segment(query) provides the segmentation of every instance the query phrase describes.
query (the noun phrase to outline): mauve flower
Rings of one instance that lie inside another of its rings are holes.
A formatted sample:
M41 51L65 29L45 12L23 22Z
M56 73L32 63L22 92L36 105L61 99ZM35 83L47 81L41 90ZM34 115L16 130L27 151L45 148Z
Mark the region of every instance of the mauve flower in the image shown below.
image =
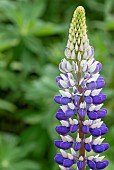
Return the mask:
M57 133L60 135L60 139L54 141L56 147L60 149L60 153L57 153L54 159L56 163L58 163L61 170L72 170L72 167L74 167L78 170L85 170L87 165L91 170L98 169L103 169L107 167L109 163L107 160L103 160L105 156L100 156L99 154L95 156L87 156L86 152L94 151L96 153L101 153L105 151L109 148L109 143L103 143L105 138L101 137L108 132L108 129L101 119L105 117L107 113L107 109L103 108L102 109L103 103L106 99L106 94L102 94L102 89L105 84L103 77L100 77L99 71L102 69L102 64L94 59L94 48L89 44L89 40L87 36L86 23L85 15L85 11L83 7L79 6L74 12L72 21L70 25L68 40L65 51L65 55L67 59L62 59L59 65L60 75L56 77L56 81L58 85L60 94L54 97L55 102L59 104L60 106L56 114L56 118L60 121L60 124L55 128ZM77 133L76 139L73 138L73 133ZM86 135L90 135L89 137Z

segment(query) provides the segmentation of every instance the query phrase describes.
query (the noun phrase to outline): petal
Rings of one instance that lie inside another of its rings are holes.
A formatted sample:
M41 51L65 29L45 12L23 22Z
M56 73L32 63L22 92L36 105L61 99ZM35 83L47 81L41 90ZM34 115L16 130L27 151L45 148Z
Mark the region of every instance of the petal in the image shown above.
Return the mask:
M57 82L61 79L62 80L61 76L57 76L56 78L56 82Z
M107 133L108 133L108 128L107 127L102 125L99 129L101 130L101 135L103 135Z
M93 104L100 104L106 100L106 94L99 94L101 95L94 96L93 99Z
M84 165L84 162L82 161L78 161L77 165L79 169L82 169Z
M69 109L65 112L65 116L68 118L72 117L76 112L77 111Z
M90 152L92 148L91 144L87 143L84 143L84 147L86 150L86 151Z
M74 142L61 142L60 147L65 150L70 149L72 147L73 143Z
M99 118L104 118L106 116L107 112L107 110L105 109L101 109L97 111L98 117Z
M60 146L62 142L62 140L55 140L54 143L56 147L61 148L61 146Z
M80 98L80 95L75 95L74 98L74 102L79 102Z
M58 133L62 135L67 135L67 134L70 130L70 128L65 126L56 126L56 128L55 128Z
M95 169L96 167L96 165L94 161L89 160L88 159L87 164L91 169Z
M74 124L76 125L71 125L70 130L71 133L73 133L77 131L78 129L78 125Z
M104 151L104 147L101 145L92 145L92 148L94 152L98 153L102 153Z
M58 155L57 153L55 157L54 158L55 162L62 165L64 160L63 156L62 155L58 153Z
M107 160L103 160L105 161L96 162L96 168L101 169L103 169L107 167L109 163Z
M86 85L88 88L88 89L92 90L96 88L96 82L92 81L92 82L86 84Z
M65 115L65 113L61 110L63 109L59 109L57 113L56 114L56 118L59 120L67 120L68 119Z
M88 134L89 132L89 127L84 125L82 127L82 132L83 130L84 134Z
M93 134L91 135L96 137L101 136L101 130L97 128L91 129L90 127L90 133Z
M104 87L105 83L104 78L103 77L99 77L96 82L96 89L99 89Z
M92 97L88 96L85 96L84 99L87 104L92 104L93 102L93 101Z
M99 72L102 68L102 64L100 62L97 64L99 68Z
M84 117L86 113L86 110L84 109L79 109L78 112L80 116L80 117Z
M104 147L104 151L108 149L110 146L108 143L103 143L102 146Z
M72 99L67 97L62 97L60 101L62 103L60 104L66 105L71 102Z
M89 118L89 119L94 120L95 120L99 117L98 116L97 112L93 111L89 112L87 114Z
M81 143L77 142L74 144L74 150L77 151L81 148Z
M66 167L71 167L74 163L74 161L69 159L65 159L63 162L63 166Z
M54 99L56 103L61 104L61 96L55 96Z

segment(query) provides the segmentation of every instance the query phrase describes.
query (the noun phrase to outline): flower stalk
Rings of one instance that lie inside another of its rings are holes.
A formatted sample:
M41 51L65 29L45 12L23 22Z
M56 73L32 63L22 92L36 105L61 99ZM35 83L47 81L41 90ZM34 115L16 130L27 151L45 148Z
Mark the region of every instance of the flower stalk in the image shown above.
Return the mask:
M74 166L76 170L86 170L87 165L91 170L100 169L105 169L108 165L108 160L103 160L105 156L98 155L110 147L108 143L103 143L104 138L101 137L108 132L108 129L101 119L105 117L107 113L106 109L102 107L103 103L106 99L106 95L102 93L102 88L104 87L105 83L104 79L100 76L99 72L102 68L102 64L94 59L94 50L92 46L90 46L88 37L87 36L85 12L84 7L80 6L76 8L76 9L73 15L72 21L70 25L67 45L65 51L65 55L67 59L64 58L59 65L59 70L63 73L56 77L56 81L60 89L60 96L54 96L54 101L61 105L56 114L56 118L60 121L61 125L56 126L56 130L59 135L60 133L60 139L54 142L56 147L60 148L60 153L56 154L54 159L56 163L58 163L61 170L72 170ZM99 154L95 156L88 156L88 152L93 151ZM76 138L75 140L72 134L77 134Z

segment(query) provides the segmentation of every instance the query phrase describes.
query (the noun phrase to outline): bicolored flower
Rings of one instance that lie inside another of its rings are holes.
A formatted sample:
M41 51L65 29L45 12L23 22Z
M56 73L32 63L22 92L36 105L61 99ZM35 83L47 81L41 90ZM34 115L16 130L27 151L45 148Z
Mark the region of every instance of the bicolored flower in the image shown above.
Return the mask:
M59 91L60 95L56 95L54 98L55 102L59 104L59 108L56 114L56 118L60 121L59 125L55 128L57 133L60 135L60 139L54 141L55 146L60 149L60 153L57 153L54 159L56 163L58 163L61 170L72 170L72 167L76 165L76 170L85 170L87 165L91 169L105 169L108 165L108 160L103 160L104 156L97 155L95 156L87 156L86 152L90 152L93 151L100 154L105 151L109 148L109 143L103 143L105 138L101 137L109 131L105 124L101 119L105 117L107 113L107 109L103 108L102 109L103 103L106 99L106 94L102 94L102 90L105 84L103 77L100 77L99 73L102 68L102 64L94 58L94 48L89 44L89 40L87 36L85 13L84 7L80 6L74 12L72 21L70 25L69 32L68 41L66 46L65 53L66 58L62 59L59 65L60 75L56 77L56 81L60 89ZM74 133L78 133L76 139L72 138ZM89 137L86 135L90 135Z

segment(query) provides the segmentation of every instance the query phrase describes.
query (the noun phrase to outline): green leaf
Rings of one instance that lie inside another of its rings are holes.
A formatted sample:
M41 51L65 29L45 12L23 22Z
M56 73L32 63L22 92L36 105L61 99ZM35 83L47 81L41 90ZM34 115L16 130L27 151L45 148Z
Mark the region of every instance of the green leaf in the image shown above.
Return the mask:
M39 165L35 162L31 160L22 160L22 161L18 163L14 163L11 168L11 170L15 169L13 170L39 170L40 169ZM13 169L12 169L12 168L13 168Z
M106 30L109 31L114 30L114 23L113 18L109 18L112 20L108 20L104 22L105 21L92 21L92 26L93 28L97 28L102 30Z
M3 51L8 49L12 47L15 47L19 42L19 40L15 37L6 37L8 38L4 37L0 37L0 51Z
M52 98L57 91L57 86L55 82L55 77L57 76L58 72L58 70L54 67L51 65L46 65L48 66L44 66L46 67L42 69L43 73L44 76L40 77L42 78L38 80L37 79L31 82L30 86L26 86L24 90L25 90L25 98L28 100L33 100L34 102L38 102L36 101L39 100L41 101L42 98L47 104L48 102L52 103ZM46 96L49 99L47 100L46 101ZM28 92L29 90L29 94ZM44 97L45 95L45 99Z
M114 22L113 17L111 20L107 21L106 20L105 26L106 30L111 30L109 31L114 30Z
M64 51L65 43L58 43L51 45L48 49L48 51L46 51L49 58L51 62L55 64L55 65L59 65L59 64L62 58L63 60L64 56Z
M17 80L16 77L16 76L13 71L12 73L10 70L4 69L0 69L0 77L1 81L0 86L1 88L6 90L6 89L10 88L8 89L16 90L17 89L17 85L19 82L18 78Z
M95 11L102 11L103 13L104 9L104 4L95 0L94 1L88 0L87 2L86 0L86 5L87 3L88 7Z
M37 115L39 114L31 114L29 117L29 115L25 117L24 117L23 121L27 123L32 125L35 124L41 123L44 119L45 115L42 116L42 114Z
M65 27L63 26L58 25L50 22L46 22L39 20L38 20L36 24L36 25L32 31L31 29L32 34L39 36L47 36L56 34L60 34L64 32Z
M32 52L38 54L36 53L41 53L42 52L43 54L43 47L41 41L37 38L32 36L28 36L23 38L25 46Z
M22 18L25 20L23 21L35 19L41 17L43 14L45 10L46 6L46 0L41 0L43 1L39 0L34 0L32 1L18 1L17 5L15 6L17 7L15 11L16 13L18 10L18 13L21 17Z
M6 0L4 1L0 1L0 10L2 13L3 16L4 14L6 18L11 20L12 21L13 20L14 22L15 18L15 14L14 16L16 8L17 4L18 3L11 0Z
M18 40L16 39L8 39L8 38L5 40L6 39L2 40L4 39L0 39L0 51L3 51L12 47L16 46L18 44Z
M105 8L104 9L107 17L107 13L108 15L111 11L114 5L114 0L109 0L111 1L105 0Z
M32 13L31 13L31 16L32 18L41 17L43 15L46 7L46 0L35 0L33 1L33 4L28 3L30 4L30 9L32 4ZM31 9L30 10L31 10Z
M12 26L12 25L5 26L4 24L1 24L0 29L0 51L3 51L15 46L19 43L20 39L18 37L18 33L17 28Z
M0 109L8 111L14 113L16 110L17 109L15 105L10 102L6 101L7 100L0 99Z
M29 146L31 145L24 147L18 146L18 141L16 137L11 135L1 134L0 135L0 169L5 170L14 170L12 169L21 170L19 169L24 170L37 170L39 169L39 165L34 161L27 159L24 157L32 150L28 148L32 146ZM24 155L23 153L24 151Z

